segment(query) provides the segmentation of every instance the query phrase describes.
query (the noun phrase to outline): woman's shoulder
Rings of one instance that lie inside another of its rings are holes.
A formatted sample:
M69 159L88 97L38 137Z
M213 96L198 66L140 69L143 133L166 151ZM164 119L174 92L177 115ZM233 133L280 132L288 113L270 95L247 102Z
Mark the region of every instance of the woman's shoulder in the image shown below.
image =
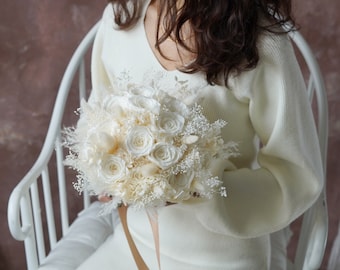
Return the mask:
M278 33L270 32L266 31L259 35L257 46L259 57L259 62L260 64L267 61L271 62L277 60L281 61L288 58L295 57L295 55L291 40L290 39L288 33Z
M292 43L287 33L281 33L263 32L258 39L257 46L259 57L259 61L255 68L241 73L231 78L231 83L230 84L236 95L243 98L247 97L247 99L253 96L253 91L257 86L257 85L262 83L262 79L270 74L274 77L271 79L285 77L287 73L297 70L298 65Z
M115 13L115 8L117 8L117 4L111 3L111 2L107 4L103 12L103 14L102 19L105 21L110 21L110 22L114 21ZM138 7L138 8L140 12L144 10L150 1L151 0L140 0ZM132 6L128 6L127 9L132 8ZM131 9L130 11L132 12Z
M109 21L110 19L111 23L114 19L113 5L112 3L108 3L105 8L103 12L102 19L104 21Z

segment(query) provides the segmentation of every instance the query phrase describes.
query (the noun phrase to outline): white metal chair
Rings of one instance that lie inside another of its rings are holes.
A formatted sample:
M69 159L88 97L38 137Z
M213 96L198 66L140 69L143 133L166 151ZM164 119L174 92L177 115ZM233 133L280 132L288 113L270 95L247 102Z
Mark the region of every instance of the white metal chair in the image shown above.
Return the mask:
M60 140L60 134L62 127L62 120L72 83L77 72L79 73L79 95L80 99L86 96L84 56L91 46L99 24L96 24L84 38L74 53L66 70L59 89L47 135L39 157L33 166L22 180L17 184L10 197L8 207L8 223L12 236L19 241L24 241L27 264L28 270L33 270L43 266L50 257L59 255L53 251L63 248L62 242L72 238L71 234L76 230L72 230L72 226L81 226L82 216L87 216L87 212L91 211L89 195L85 194L83 205L84 211L70 227L66 187L71 181L66 181L63 163L64 155ZM327 238L328 222L325 188L319 199L304 215L295 258L293 262L293 269L310 270L319 269L323 258ZM326 177L326 166L328 131L328 114L326 93L324 83L316 60L308 45L298 31L289 33L291 38L302 55L307 65L310 75L308 86L308 91L311 102L315 98L317 106L317 114L316 119L321 150L324 167L324 181ZM51 188L49 170L51 163L56 163L60 205L58 206L52 203ZM97 246L111 232L109 222L104 220L100 225L104 232L100 239L97 239ZM62 233L61 239L57 240L55 214L61 212L56 219L61 221ZM43 223L42 214L46 215L47 227ZM41 203L44 203L45 213L41 212ZM81 254L77 254L78 260L82 261ZM46 242L51 252L47 251ZM87 256L91 250L86 253L83 258ZM46 253L50 253L46 260ZM63 270L69 269L63 266ZM52 157L55 151L55 158ZM58 260L63 261L63 257ZM42 188L38 189L40 184Z
M326 89L320 69L316 59L307 42L299 32L296 31L289 34L292 40L301 54L309 71L309 78L307 87L309 99L312 105L314 98L316 102L316 122L323 166L323 178L325 184L321 195L312 207L304 213L295 259L293 264L295 270L315 270L319 269L323 259L328 235L328 213L326 195L326 177L327 159L328 137L328 106Z

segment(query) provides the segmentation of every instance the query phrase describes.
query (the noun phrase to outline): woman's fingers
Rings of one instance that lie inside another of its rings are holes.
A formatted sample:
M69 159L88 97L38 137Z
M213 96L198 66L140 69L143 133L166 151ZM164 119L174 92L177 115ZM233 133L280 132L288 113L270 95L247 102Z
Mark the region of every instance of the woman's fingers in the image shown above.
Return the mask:
M98 195L98 199L99 201L104 203L108 202L112 200L112 195L104 194L100 194L102 195Z

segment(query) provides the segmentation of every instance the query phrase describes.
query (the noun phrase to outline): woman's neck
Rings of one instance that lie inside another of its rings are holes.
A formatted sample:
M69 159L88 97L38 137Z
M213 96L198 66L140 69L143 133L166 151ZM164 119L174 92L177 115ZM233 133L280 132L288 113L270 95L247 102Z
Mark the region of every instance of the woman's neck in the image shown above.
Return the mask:
M144 24L147 37L151 48L154 52L155 56L163 67L168 70L172 70L182 68L188 63L194 59L195 55L191 52L181 46L176 39L174 34L171 34L169 37L159 44L159 51L156 46L157 31L158 29L158 37L160 37L165 33L164 24L164 15L161 11L160 5L162 1L158 0L152 0L148 6L144 20ZM181 36L182 41L188 45L193 44L194 37L191 33L189 24L187 23L182 27ZM159 27L157 29L158 20L160 23ZM184 1L177 1L179 2L183 4ZM159 16L161 16L160 21L159 20Z

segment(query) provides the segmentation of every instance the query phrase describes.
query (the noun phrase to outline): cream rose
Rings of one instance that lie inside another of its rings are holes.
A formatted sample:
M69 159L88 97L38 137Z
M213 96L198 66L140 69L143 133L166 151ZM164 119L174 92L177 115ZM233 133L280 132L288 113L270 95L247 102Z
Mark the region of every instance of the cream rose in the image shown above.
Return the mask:
M129 153L135 156L139 156L148 155L151 151L154 143L154 139L150 131L147 127L141 126L136 126L132 128L131 128L127 135L126 142L126 146Z
M176 135L180 132L182 131L185 121L185 119L180 115L176 113L172 112L162 112L156 122L156 125L158 129L158 132L163 133L167 135Z
M189 115L190 111L187 105L180 101L176 99L169 96L166 99L166 101L164 103L169 111L178 113L183 116L186 117Z
M149 156L149 159L162 169L167 169L173 165L180 159L181 155L181 153L180 149L170 144L164 143L157 143L152 150L152 151Z
M100 161L100 167L98 171L98 175L108 182L111 183L109 182L115 181L124 177L125 177L127 171L125 161L118 157L113 155L103 155L102 159Z
M136 95L134 95L130 97L129 100L131 103L133 105L138 108L148 111L152 112L154 114L158 114L160 110L161 106L159 102L154 99L148 97Z
M103 103L99 105L102 107L103 111L109 113L111 117L111 119L124 117L123 116L124 114L124 105L125 107L127 103L128 105L128 101L126 97L118 96L114 96L110 95L103 99Z
M151 87L143 86L139 86L141 87L133 87L130 89L129 90L130 93L135 95L139 95L147 97L152 97L155 93L155 89Z

